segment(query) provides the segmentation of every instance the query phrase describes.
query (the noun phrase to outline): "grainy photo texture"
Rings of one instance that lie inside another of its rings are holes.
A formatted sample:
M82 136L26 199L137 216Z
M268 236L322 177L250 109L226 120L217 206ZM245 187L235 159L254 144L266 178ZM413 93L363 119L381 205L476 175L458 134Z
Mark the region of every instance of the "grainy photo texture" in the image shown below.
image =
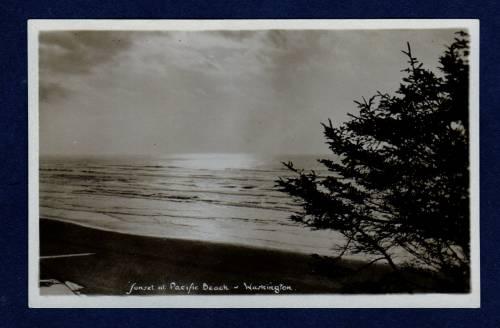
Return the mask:
M307 295L466 294L471 292L471 240L469 92L470 82L470 35L467 28L399 29L272 29L236 30L45 30L38 33L39 201L38 289L41 296L62 295L152 296L189 295Z

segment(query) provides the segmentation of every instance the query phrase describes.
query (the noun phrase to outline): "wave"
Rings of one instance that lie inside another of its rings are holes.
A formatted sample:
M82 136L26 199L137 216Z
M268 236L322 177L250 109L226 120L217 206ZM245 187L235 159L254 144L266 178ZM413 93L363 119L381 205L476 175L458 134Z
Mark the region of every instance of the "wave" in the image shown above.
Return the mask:
M282 168L282 158L263 160L247 156L221 156L205 156L177 157L157 159L101 159L97 158L72 160L64 159L45 160L40 163L40 214L44 217L122 232L179 238L192 239L270 247L308 251L314 250L319 253L331 252L332 240L340 240L338 235L328 231L314 231L288 219L291 215L300 212L301 208L298 203L287 195L276 190L275 183L277 178L293 174ZM302 157L302 162L311 164L305 169L314 169L319 172L315 158Z

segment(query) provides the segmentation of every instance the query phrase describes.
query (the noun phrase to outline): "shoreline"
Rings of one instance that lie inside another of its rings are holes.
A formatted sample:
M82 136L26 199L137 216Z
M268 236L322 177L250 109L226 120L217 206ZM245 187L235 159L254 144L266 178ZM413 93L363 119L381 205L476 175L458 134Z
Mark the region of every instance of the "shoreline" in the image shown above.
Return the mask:
M40 222L44 220L58 222L88 229L120 234L123 235L166 240L183 241L190 242L205 243L211 245L222 245L246 248L260 250L272 251L305 255L311 255L313 253L298 249L291 250L286 250L280 247L266 246L257 246L243 243L235 244L227 242L189 238L178 238L151 234L139 233L135 233L125 230L118 230L90 224L86 223L76 222L70 220L59 218L47 218L41 217ZM362 263L367 262L361 259L347 256L343 258L345 260Z
M208 295L277 294L281 295L306 294L356 294L387 293L387 280L391 273L389 266L384 264L375 264L363 269L366 262L354 260L336 260L325 257L272 249L190 240L141 236L91 228L56 220L40 218L40 279L56 279L63 283L67 281L82 286L81 293L87 295ZM402 293L415 292L406 286L391 285L391 292Z

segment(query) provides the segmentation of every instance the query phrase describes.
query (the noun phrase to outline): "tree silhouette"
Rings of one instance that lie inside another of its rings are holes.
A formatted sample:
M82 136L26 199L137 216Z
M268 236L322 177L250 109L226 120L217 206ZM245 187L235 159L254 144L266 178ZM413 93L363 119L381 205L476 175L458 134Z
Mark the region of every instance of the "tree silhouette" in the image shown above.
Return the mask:
M298 175L291 178L280 178L277 183L279 188L300 200L304 210L291 218L313 228L338 230L347 238L338 255L362 253L376 255L375 260L385 260L395 271L399 271L402 265L416 265L434 270L444 277L467 288L469 273L469 156L468 139L469 41L466 32L457 32L455 39L440 58L439 74L426 69L412 54L409 43L404 53L408 58L408 68L397 92L393 95L379 92L374 96L356 103L359 110L359 115L350 115L350 120L335 128L330 121L322 126L329 147L338 160L324 159L318 160L332 173L325 177L298 169L290 162L284 164Z

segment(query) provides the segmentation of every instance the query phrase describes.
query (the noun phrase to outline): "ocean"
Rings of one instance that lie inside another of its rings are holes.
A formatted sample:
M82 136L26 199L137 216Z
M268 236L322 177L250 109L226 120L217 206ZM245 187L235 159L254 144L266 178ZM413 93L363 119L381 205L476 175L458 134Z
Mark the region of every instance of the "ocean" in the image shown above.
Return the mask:
M289 220L290 216L301 209L299 201L275 189L275 180L279 177L285 177L294 174L283 166L282 161L293 161L297 167L314 170L319 174L326 174L325 169L316 159L328 157L315 155L271 156L247 154L177 154L157 158L147 157L48 157L40 159L40 217L68 222L100 229L139 235L207 241L276 249L310 254L335 255L333 247L343 243L343 237L338 232L327 230L315 230Z

